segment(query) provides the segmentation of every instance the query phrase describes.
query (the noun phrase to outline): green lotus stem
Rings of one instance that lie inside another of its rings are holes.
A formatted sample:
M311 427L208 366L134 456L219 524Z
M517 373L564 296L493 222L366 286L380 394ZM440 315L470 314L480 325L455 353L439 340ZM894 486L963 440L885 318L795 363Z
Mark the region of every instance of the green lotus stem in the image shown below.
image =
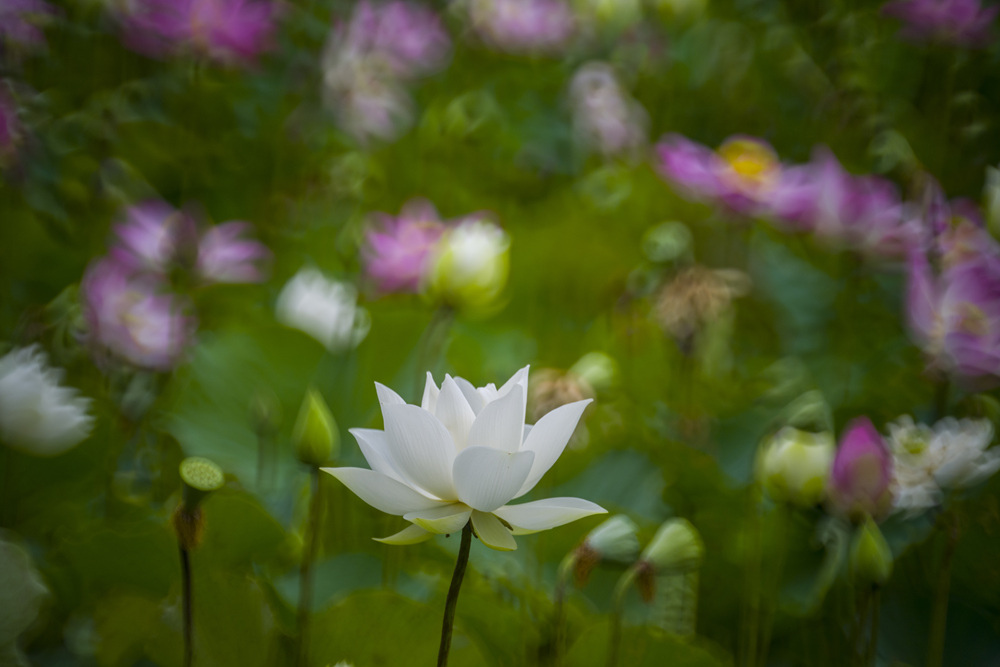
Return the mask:
M557 667L562 664L565 640L565 598L568 579L576 564L576 553L572 550L563 560L559 566L554 594L554 606L552 636L552 648L551 663Z
M952 520L948 528L947 540L939 571L932 612L930 632L928 647L927 667L942 667L943 659L946 629L952 565L953 557L958 543L959 531L956 523Z
M761 518L760 514L761 496L760 485L754 484L751 489L750 516L748 531L750 540L747 570L744 579L746 583L742 619L743 628L741 646L742 659L737 663L751 667L757 663L759 626L761 612L760 581L762 565L761 540Z
M879 588L875 588L870 594L869 601L869 612L871 617L864 663L866 666L873 667L876 663L877 646L879 623L880 591Z
M318 544L318 536L321 524L322 498L320 491L320 469L314 466L310 469L310 502L307 522L305 528L303 554L300 565L299 590L299 597L297 613L298 637L298 649L296 653L296 664L301 667L307 664L309 624L312 602L312 568Z
M625 597L632 584L638 575L636 567L632 565L622 576L617 583L613 595L613 607L611 622L607 667L617 667L620 650L622 625Z
M950 382L947 378L943 378L935 384L934 403L935 421L939 421L947 416L950 397Z
M189 550L181 543L179 549L182 574L182 593L183 627L184 655L183 663L184 667L190 667L193 663L193 627L192 582Z
M442 306L435 310L431 320L425 329L417 345L417 351L414 390L414 397L419 405L425 380L425 373L436 365L446 339L448 330L453 319L454 311L446 306Z
M459 593L467 566L471 547L472 531L471 521L465 525L462 532L460 548L446 602L442 628L441 639L437 663L437 667L446 667L450 650L453 629L454 619Z

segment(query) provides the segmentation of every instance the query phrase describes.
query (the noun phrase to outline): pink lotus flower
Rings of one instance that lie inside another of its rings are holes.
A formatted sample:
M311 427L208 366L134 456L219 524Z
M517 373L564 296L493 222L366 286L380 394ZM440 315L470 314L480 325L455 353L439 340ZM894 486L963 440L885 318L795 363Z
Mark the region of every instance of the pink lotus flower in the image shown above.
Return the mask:
M451 44L449 37L436 13L425 7L408 2L396 1L383 4L377 4L363 0L356 7L347 26L341 29L335 40L343 57L358 58L373 58L382 62L394 77L408 78L435 72L442 68L447 61Z
M513 53L555 53L564 48L575 32L575 17L569 6L560 0L476 0L470 4L470 19L474 30L488 44L502 51Z
M56 8L43 0L0 0L0 46L6 51L19 49L30 50L45 46L46 41L44 35L39 25L47 20L57 12Z
M399 215L395 217L382 214L378 218L378 226L367 231L366 246L362 252L364 258L366 274L374 281L378 289L383 292L417 292L425 279L432 253L446 229L433 205L425 200L412 200L404 205Z
M774 190L768 206L771 214L784 223L796 229L811 230L819 239L839 248L847 249L867 255L891 258L904 258L923 236L922 226L913 209L902 202L894 184L875 176L855 176L847 172L828 149L817 149L809 164L787 170Z
M928 41L970 47L982 46L989 43L991 26L997 15L1000 8L993 6L984 8L979 0L897 0L883 6L882 11L885 15L900 19L904 24L900 34L906 38L918 41Z
M114 229L121 243L111 250L118 262L134 270L162 274L177 266L189 269L193 268L202 280L211 283L232 283L259 282L265 277L261 264L271 255L266 247L243 236L250 227L246 222L230 222L208 228L199 238L198 223L190 212L176 210L164 201L151 200L126 209L125 221Z
M151 57L164 58L186 53L194 53L223 64L251 64L260 53L270 48L272 34L275 27L276 5L264 0L134 0L123 18L126 44L132 49Z
M944 372L979 388L995 385L1000 377L1000 255L986 251L968 255L960 261L948 264L941 274L935 277L923 252L913 252L910 256L906 307L907 319L912 336L928 357L930 368Z
M890 484L892 477L892 458L884 441L869 419L863 416L848 424L841 438L841 442L834 458L828 489L829 504L835 513L857 520L866 515L879 519L891 509L892 499Z
M661 175L673 184L683 196L696 201L719 204L734 213L751 216L762 212L770 194L779 181L782 168L773 149L764 141L753 137L735 136L729 138L715 151L677 135L666 135L656 147Z
M170 369L179 362L191 340L194 329L194 319L186 313L189 309L186 300L166 292L164 285L149 274L140 274L109 256L92 262L81 283L84 312L88 325L88 339L91 343L112 353L116 356L139 367L163 371Z
M250 224L243 222L228 222L210 228L203 234L199 243L196 267L197 273L206 281L216 283L253 283L263 281L266 276L260 265L272 255L267 248L261 244L243 237L250 228Z

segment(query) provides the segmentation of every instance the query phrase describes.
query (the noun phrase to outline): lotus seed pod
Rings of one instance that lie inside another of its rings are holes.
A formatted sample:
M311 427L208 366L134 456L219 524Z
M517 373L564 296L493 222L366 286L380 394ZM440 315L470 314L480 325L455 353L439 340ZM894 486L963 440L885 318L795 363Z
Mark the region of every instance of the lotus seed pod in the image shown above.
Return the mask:
M183 460L180 465L180 474L183 484L183 505L189 508L196 508L209 493L222 487L225 481L224 475L220 467L208 459L200 457L190 457Z

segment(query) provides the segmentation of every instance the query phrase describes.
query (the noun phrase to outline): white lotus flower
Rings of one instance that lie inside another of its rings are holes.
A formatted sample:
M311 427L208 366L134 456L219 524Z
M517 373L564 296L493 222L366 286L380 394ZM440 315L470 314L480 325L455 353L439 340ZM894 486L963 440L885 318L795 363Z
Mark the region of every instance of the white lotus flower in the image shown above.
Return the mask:
M331 351L337 351L356 346L367 334L371 323L366 310L357 307L357 291L353 285L329 280L318 269L306 268L299 271L283 288L277 300L276 313L279 320L286 325L301 330L319 341Z
M351 429L371 468L323 468L370 505L386 513L401 516L414 525L380 541L391 544L414 544L435 535L459 532L470 521L480 541L496 550L516 550L514 535L527 534L551 528L606 510L591 502L576 498L556 498L511 505L507 503L528 493L561 455L589 400L564 405L547 414L533 427L524 426L528 370L525 366L498 389L492 384L478 389L464 379L447 376L439 389L429 374L421 405L408 405L393 390L376 383L386 429Z
M79 397L74 389L60 385L62 370L49 367L45 354L36 345L22 349L15 349L0 359L0 440L11 446L31 454L43 456L52 456L63 453L88 436L94 419L88 414L89 400Z
M946 418L932 427L914 423L911 417L905 415L889 426L889 441L893 456L893 479L894 505L896 509L918 512L941 503L943 494L942 489L957 489L971 487L983 481L1000 469L1000 448L987 449L993 438L993 428L989 420L978 420Z

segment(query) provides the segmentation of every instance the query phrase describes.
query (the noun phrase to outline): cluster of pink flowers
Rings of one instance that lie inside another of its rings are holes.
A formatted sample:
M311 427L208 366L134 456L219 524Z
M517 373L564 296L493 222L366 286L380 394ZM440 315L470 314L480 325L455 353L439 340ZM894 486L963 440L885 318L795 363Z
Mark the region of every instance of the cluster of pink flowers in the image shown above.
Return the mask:
M251 64L259 54L270 48L276 19L277 6L266 0L136 0L127 4L127 8L121 17L125 42L131 49L152 57L163 58L186 54L194 54L222 64Z
M983 7L980 0L896 0L883 6L882 12L903 22L901 35L905 38L921 42L935 42L957 46L976 47L986 45L991 39L991 27L1000 10L997 6Z
M336 25L331 34L323 59L325 89L328 103L343 128L358 139L364 141L370 138L393 139L408 128L412 120L412 101L406 87L407 82L437 72L446 65L451 50L451 41L438 16L428 8L398 0L383 5L364 0L357 5L348 22Z
M576 30L576 19L570 6L561 0L475 0L469 4L469 16L471 24L477 35L488 45L498 50L511 53L549 54L561 51L570 41Z
M433 205L429 201L418 199L406 203L402 208L399 215L376 214L372 228L366 234L366 244L362 251L366 274L380 292L418 292L427 273L432 254L447 228Z
M987 231L976 207L969 201L946 202L935 184L930 184L927 209L928 235L925 242L910 251L906 310L910 333L926 354L931 369L978 388L995 385L1000 379L1000 245Z
M771 145L757 138L738 136L728 139L716 151L677 135L668 135L656 146L660 173L686 198L718 205L729 214L768 218L784 230L811 233L825 243L867 255L903 259L920 238L922 225L915 207L903 201L893 183L876 176L856 176L847 172L829 149L817 148L810 163L793 166L782 165Z
M200 231L197 220L190 212L175 210L163 201L149 201L126 209L124 221L115 228L117 240L107 255L92 262L82 280L82 297L88 329L87 338L96 351L108 352L137 367L166 371L179 362L195 331L195 320L190 299L171 284L171 278L194 279L202 284L260 282L266 277L261 264L271 255L263 245L244 236L250 225L242 222L228 222Z

